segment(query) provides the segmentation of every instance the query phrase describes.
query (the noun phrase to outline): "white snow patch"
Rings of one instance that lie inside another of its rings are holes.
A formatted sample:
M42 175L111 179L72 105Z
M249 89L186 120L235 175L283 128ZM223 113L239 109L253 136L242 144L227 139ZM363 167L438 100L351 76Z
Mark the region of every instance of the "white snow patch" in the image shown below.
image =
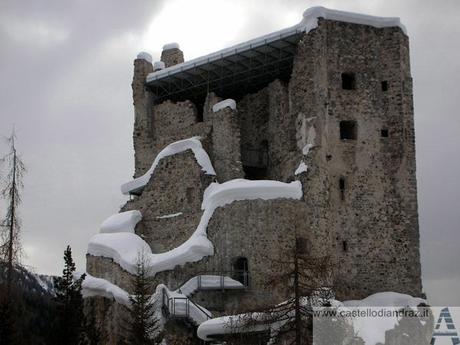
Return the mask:
M150 246L139 236L133 233L123 232L119 233L102 233L94 235L90 240L87 249L87 253L94 256L100 256L110 258L119 264L123 268L132 274L136 274L136 266L139 254L143 253L149 258L152 254Z
M153 67L153 71L155 72L160 70L165 69L165 63L162 61L156 61L155 63L154 61Z
M306 164L302 161L299 165L295 171L295 173L294 173L296 176L304 172L307 172L307 168L308 168Z
M407 30L398 17L380 17L350 12L329 9L319 6L307 9L303 14L303 19L301 23L303 23L306 33L318 26L318 18L323 18L327 20L333 20L343 22L366 25L378 28L391 27L400 27L405 34L407 34Z
M216 289L214 288L223 289L242 289L246 287L242 283L231 278L226 276L212 275L201 275L192 278L185 283L175 292L181 293L188 297L194 294L197 290L202 289Z
M178 141L168 145L158 154L149 170L143 175L121 186L121 190L123 194L128 194L131 192L142 189L149 181L157 166L160 160L165 157L177 154L188 150L192 150L198 163L206 174L211 175L215 175L215 171L212 165L208 155L201 145L200 137L194 137L187 139Z
M174 42L166 44L165 44L162 49L164 50L179 49L180 47L178 43Z
M390 306L399 307L408 307L413 308L417 306L422 303L426 303L426 300L410 296L410 295L393 292L381 292L369 296L364 299L360 300L354 300L344 301L342 305L349 307L392 307Z
M100 233L108 233L127 232L134 233L136 224L142 219L142 215L140 211L136 210L131 210L133 211L128 211L119 213L111 216L102 223L100 227Z
M232 110L236 110L236 104L235 100L231 99L226 99L224 100L219 102L214 105L213 106L212 108L213 112L217 112L227 107L231 108Z
M86 273L86 276L82 284L82 294L84 298L99 296L115 300L119 303L129 308L131 305L128 292L115 285L104 279L94 277Z
M172 66L158 72L147 75L147 83L167 76L172 75L177 72L186 70L200 66L239 53L255 48L292 35L298 33L306 32L307 33L318 27L318 18L322 18L339 21L367 25L379 28L388 27L400 27L406 34L406 30L399 18L387 17L379 17L329 9L322 7L312 7L303 12L303 18L300 23L291 27L259 37L224 49L213 53ZM174 44L170 44L163 47L164 51L168 47L174 47Z
M88 245L87 254L111 258L130 273L135 273L138 253L145 253L149 265L149 274L154 275L159 272L170 270L179 265L183 265L189 262L195 262L214 254L214 247L207 237L206 229L215 209L235 201L260 199L265 200L282 198L301 199L302 195L302 186L300 180L289 183L265 180L253 181L241 179L227 181L223 184L213 183L205 190L202 204L203 214L195 231L189 239L179 246L169 251L157 254L153 254L148 244L140 237L131 233L114 233L98 234L92 237Z
M248 324L247 320L269 320L273 318L267 318L267 314L261 313L248 313L242 314L218 317L204 322L198 327L197 334L200 339L208 341L212 340L212 336L233 333L239 327L246 332L252 332L270 330L271 334L276 336L278 330L282 327L282 323L273 324L252 322ZM332 299L331 304L334 308L340 309L356 307L364 308L369 307L379 307L394 308L398 310L405 307L410 307L414 308L421 303L426 303L425 300L407 295L391 292L385 292L372 295L362 300L340 302ZM354 329L367 345L374 345L378 343L384 343L386 331L394 328L398 321L397 317L385 319L381 317L377 318L368 318L358 317L352 319ZM301 298L301 305L308 303L308 298Z
M183 214L182 212L177 212L179 213L169 214L155 217L157 218L155 219L164 219L177 217Z
M139 54L138 52L137 59L142 59L148 61L148 62L152 63L152 57L149 53L145 52L140 52Z
M302 152L304 156L307 156L310 150L314 145L310 144L307 144L303 147Z

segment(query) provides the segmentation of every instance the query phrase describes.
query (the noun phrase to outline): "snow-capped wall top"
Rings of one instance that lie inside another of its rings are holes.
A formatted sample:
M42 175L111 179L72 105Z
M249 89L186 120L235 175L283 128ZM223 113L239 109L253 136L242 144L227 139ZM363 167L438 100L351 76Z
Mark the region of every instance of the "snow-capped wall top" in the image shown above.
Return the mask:
M157 71L161 70L165 68L165 63L162 61L158 61L154 62L153 66L153 70L156 71Z
M226 99L222 101L215 104L212 108L213 112L217 112L227 107L231 108L232 110L236 110L236 104L235 100L231 99Z
M142 59L147 61L151 63L152 63L152 57L149 53L145 52L141 52L137 55L137 59Z
M206 174L211 175L215 175L215 171L208 155L201 145L200 137L193 137L188 139L178 141L170 144L160 151L149 170L143 175L121 186L121 190L123 194L129 194L129 193L142 188L148 183L152 175L160 160L168 156L174 155L178 153L183 152L189 149L192 150L198 163Z
M135 227L138 222L142 219L142 215L140 211L136 210L131 210L133 211L128 211L119 213L111 216L104 221L101 225L100 230L101 233L108 233L127 232L134 233Z
M406 35L407 31L405 27L401 22L399 17L380 17L350 12L329 9L319 6L310 8L304 11L303 15L303 19L299 25L303 25L306 32L308 32L318 26L317 22L318 18L323 18L327 20L333 20L343 22L372 26L377 28L392 27L400 27Z
M165 50L178 49L180 48L179 44L175 42L170 42L172 43L165 44L162 49Z
M159 79L168 75L172 75L178 72L202 65L241 52L252 49L294 34L303 32L307 33L318 26L318 18L372 26L377 28L390 27L400 27L405 34L407 34L406 29L398 17L380 17L329 9L322 7L312 7L303 12L303 18L300 23L289 28L278 31L238 44L210 54L187 61L167 68L161 71L152 73L147 76L147 83ZM165 45L162 50L165 50L169 45Z

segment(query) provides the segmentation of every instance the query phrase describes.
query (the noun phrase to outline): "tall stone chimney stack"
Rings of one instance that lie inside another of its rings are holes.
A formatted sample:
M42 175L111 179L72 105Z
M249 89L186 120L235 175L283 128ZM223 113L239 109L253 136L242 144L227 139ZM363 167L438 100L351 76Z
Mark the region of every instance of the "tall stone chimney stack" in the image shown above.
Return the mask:
M163 46L163 50L161 56L161 62L162 60L165 64L166 69L167 68L181 63L184 62L184 58L183 53L180 49L178 44L176 43L170 43Z

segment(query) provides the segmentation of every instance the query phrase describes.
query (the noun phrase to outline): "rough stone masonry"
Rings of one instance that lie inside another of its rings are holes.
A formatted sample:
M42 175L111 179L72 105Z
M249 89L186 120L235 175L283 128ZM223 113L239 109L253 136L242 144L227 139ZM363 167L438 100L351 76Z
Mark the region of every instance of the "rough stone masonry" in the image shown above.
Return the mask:
M408 36L398 27L375 27L320 18L317 28L298 37L288 78L270 70L272 78L256 88L242 86L234 97L237 109L225 108L213 113L212 106L228 96L225 82L197 97L192 88L180 96L160 100L145 80L153 70L152 63L144 59L134 60L133 94L135 119L133 140L135 152L135 178L149 169L156 156L167 144L198 135L216 170L216 176L205 175L190 150L162 159L146 187L125 204L122 210L141 210L143 218L135 229L157 254L177 247L192 235L202 215L201 205L205 189L214 181L223 182L239 178L254 180L301 181L303 192L302 200L241 200L217 209L209 222L207 233L215 248L214 255L155 275L155 284L163 283L173 291L190 278L202 274L234 275L241 268L248 272L247 289L235 291L200 291L190 298L217 315L228 315L278 303L289 297L287 282L268 283L274 267L268 259L288 255L299 241L303 241L312 256L329 255L334 262L331 283L339 300L363 298L376 292L393 291L418 296L422 294L419 245L412 80L410 72ZM90 299L108 335L107 344L117 344L123 331L118 323L124 307L100 297ZM103 278L129 291L131 275L110 259L88 255L87 270L93 276ZM197 344L194 328L177 321L165 325L167 344ZM183 62L183 55L177 45L162 53L162 59L167 68ZM302 161L307 170L294 174ZM165 218L160 216L178 213L175 217Z

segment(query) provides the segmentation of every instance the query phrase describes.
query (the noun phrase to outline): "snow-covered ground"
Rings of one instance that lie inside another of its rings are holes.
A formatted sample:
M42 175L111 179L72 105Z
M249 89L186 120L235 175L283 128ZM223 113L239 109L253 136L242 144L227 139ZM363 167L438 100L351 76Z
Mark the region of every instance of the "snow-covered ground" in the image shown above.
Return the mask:
M268 331L275 332L280 328L280 324L261 323L257 324L252 323L248 325L247 320L267 320L266 316L262 313L251 313L225 316L211 319L202 323L198 328L197 333L200 338L207 341L212 340L212 336L229 334L235 332L235 329L246 332L251 332ZM346 302L332 301L332 306L338 310L356 308L383 307L387 310L392 309L397 310L408 307L415 308L420 304L427 303L423 299L393 292L382 292L370 296L362 300L344 301ZM350 320L357 335L363 339L366 345L372 345L385 342L385 332L395 327L399 320L397 316L391 317L380 317L376 318L366 317L358 317ZM309 299L302 299L304 304Z

